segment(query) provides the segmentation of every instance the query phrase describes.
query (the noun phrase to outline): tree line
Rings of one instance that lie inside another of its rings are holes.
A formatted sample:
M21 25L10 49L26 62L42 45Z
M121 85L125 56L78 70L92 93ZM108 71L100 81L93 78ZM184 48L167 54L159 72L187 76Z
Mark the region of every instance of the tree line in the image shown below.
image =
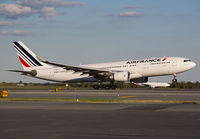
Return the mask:
M196 81L198 82L192 82L188 81L190 82L183 82L171 83L171 84L170 88L174 88L187 89L200 89L200 82ZM115 82L115 84L117 87L118 88L146 88L148 87L134 85L130 83L119 82ZM74 87L89 88L93 87L94 83L81 83L79 84L69 84L69 86Z
M55 83L24 83L26 87L27 86L39 87L44 86L48 87L55 86L62 87L66 88L93 88L94 85L97 85L97 83L70 83L69 82L68 87L64 86L67 84ZM171 84L170 88L174 88L187 89L200 89L200 82L196 81L198 82L192 82L188 81L190 82L183 82L171 83ZM119 88L146 88L148 87L138 86L134 85L130 83L119 82L115 82L116 87ZM17 86L17 84L19 84L19 82L17 83L9 83L4 82L0 83L0 85L1 88L4 87L6 88ZM20 83L22 83L21 81Z

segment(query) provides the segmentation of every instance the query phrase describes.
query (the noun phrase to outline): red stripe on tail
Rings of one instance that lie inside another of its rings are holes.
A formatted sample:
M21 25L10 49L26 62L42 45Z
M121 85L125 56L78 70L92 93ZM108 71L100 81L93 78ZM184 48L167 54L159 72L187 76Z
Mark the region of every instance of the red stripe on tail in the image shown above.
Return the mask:
M30 67L30 65L29 65L19 56L18 56L22 64L26 67Z

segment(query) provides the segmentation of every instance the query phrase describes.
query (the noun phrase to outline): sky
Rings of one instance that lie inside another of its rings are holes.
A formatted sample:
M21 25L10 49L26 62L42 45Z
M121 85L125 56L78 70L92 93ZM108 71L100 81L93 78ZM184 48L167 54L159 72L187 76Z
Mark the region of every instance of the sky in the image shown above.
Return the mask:
M1 0L0 3L0 73L0 82L17 82L21 80L25 82L43 82L40 80L5 71L8 69L17 69L21 70L22 68L15 51L12 42L19 40L24 43L39 56L47 60L60 63L74 65L87 64L137 59L168 56L178 56L188 58L197 63L196 68L178 75L178 81L200 81L200 71L199 67L200 51L200 0L109 0L74 0L70 1L64 0ZM154 77L149 79L153 81L163 81L170 82L174 76L167 76L165 77Z

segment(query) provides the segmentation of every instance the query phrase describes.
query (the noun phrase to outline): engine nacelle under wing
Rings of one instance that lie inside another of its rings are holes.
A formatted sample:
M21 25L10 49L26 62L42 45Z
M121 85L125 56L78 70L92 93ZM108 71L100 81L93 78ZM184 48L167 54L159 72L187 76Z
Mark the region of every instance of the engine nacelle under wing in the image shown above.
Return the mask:
M128 72L114 72L113 76L113 80L116 81L129 81L130 77L130 73Z

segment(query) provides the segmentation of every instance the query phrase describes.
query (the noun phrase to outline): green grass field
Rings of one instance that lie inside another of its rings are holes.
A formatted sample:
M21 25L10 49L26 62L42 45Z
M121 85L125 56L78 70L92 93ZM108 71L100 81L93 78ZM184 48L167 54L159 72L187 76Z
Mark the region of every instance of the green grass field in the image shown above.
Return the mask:
M0 89L3 90L53 90L57 88L68 89L78 89L75 87L67 87L64 85L59 85L61 84L55 85L38 85L32 84L34 85L20 86L15 85L17 84L9 83L11 84L7 83L5 84L1 83L0 85Z
M195 103L200 103L200 101L189 101L185 100L181 101L175 100L141 100L125 99L120 99L120 96L119 98L113 99L104 99L88 98L83 98L78 100L78 102L85 103L168 103L175 104L190 103L197 104ZM0 98L0 101L40 101L57 102L77 102L77 99L75 98Z

